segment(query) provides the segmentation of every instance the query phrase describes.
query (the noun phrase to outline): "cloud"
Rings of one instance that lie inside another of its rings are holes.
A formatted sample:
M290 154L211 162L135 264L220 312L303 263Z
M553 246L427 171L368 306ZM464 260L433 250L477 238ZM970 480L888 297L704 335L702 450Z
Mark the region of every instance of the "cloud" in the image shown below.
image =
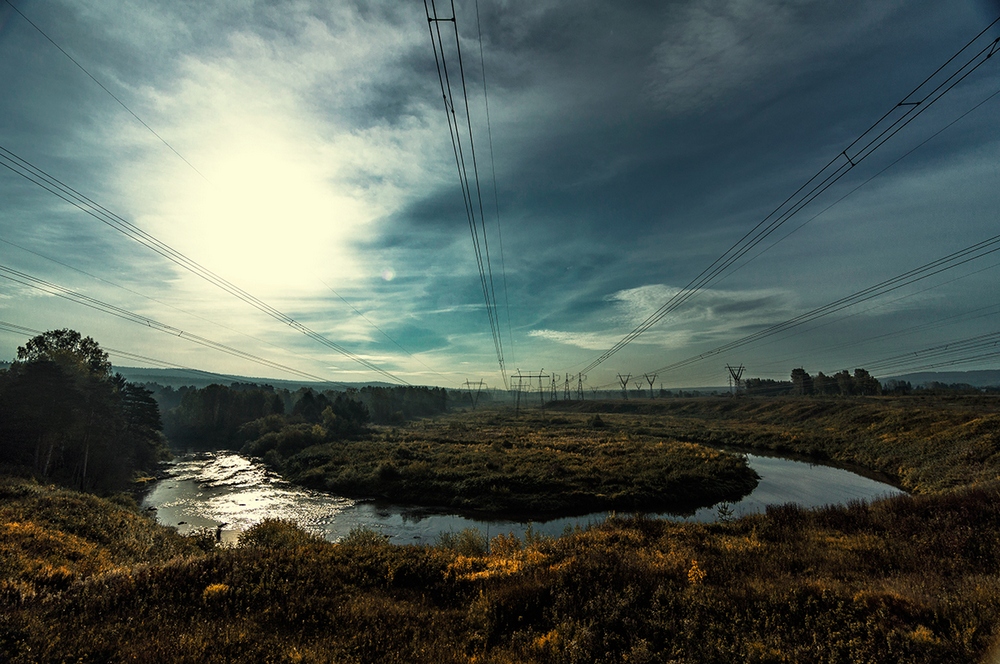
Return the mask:
M661 43L655 48L655 57L648 70L647 93L664 108L679 114L726 103L739 107L746 103L739 96L755 95L771 87L775 80L824 68L836 51L873 27L903 4L896 0L839 2L835 6L821 0L694 0L674 4L666 21Z

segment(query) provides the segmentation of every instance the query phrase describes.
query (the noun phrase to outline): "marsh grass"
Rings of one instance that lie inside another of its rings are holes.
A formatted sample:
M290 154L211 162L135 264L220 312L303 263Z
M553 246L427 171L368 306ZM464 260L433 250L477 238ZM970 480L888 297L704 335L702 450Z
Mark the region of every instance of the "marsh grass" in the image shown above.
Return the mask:
M285 459L269 459L286 477L304 485L352 497L377 497L397 502L498 516L532 518L607 510L687 512L725 500L737 500L756 486L757 476L741 457L699 445L622 428L611 430L594 426L594 418L570 413L548 418L529 416L516 419L506 410L463 414L413 423L405 427L379 428L370 437L311 446Z

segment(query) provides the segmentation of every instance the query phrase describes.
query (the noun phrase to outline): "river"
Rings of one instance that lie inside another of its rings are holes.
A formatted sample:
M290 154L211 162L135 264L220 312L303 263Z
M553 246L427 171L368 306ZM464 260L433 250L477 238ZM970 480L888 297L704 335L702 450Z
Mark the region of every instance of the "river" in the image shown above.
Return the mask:
M231 452L189 454L174 461L143 499L142 507L155 511L159 523L176 528L183 534L200 529L214 530L222 523L222 542L235 542L242 531L267 517L289 519L333 542L338 540L360 525L381 533L394 543L435 543L440 534L474 527L487 536L511 532L522 537L529 526L534 532L555 537L571 529L605 521L607 512L530 523L505 520L486 521L437 511L366 501L357 501L299 487L282 479L259 462ZM762 478L755 491L731 506L733 517L764 511L767 505L793 503L808 507L847 503L854 500L872 500L901 493L897 488L844 469L775 457L747 455L748 463ZM686 516L660 515L666 518L711 522L720 516L717 505Z

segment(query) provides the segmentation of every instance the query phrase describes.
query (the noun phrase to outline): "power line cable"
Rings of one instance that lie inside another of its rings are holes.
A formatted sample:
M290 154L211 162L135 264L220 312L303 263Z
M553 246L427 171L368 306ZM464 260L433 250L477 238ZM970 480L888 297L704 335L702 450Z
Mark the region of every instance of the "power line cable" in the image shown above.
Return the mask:
M502 279L506 313L510 354L512 362L516 364L516 358L514 354L514 342L512 332L509 298L506 275L502 232L499 205L499 199L496 175L495 156L493 145L489 101L485 65L485 61L479 7L479 0L475 1L480 57L481 61L486 120L488 133L488 141L490 157L496 222L499 244Z
M789 219L837 182L991 58L1000 44L1000 38L996 38L969 57L955 70L939 82L934 79L1000 21L998 17L909 93L784 201L658 309L613 346L582 370L586 373L612 356L714 281L747 253L769 236ZM894 114L899 116L890 121Z
M116 356L156 364L186 372L197 376L203 379L207 378L212 379L220 376L236 382L240 382L248 377L217 373L207 372L171 362L101 345L101 349L113 357ZM0 321L0 330L20 335L27 334L39 336L45 332L5 321Z
M67 58L142 125L178 157L203 178L207 181L207 177L203 174L149 125L93 75L78 61L65 50L34 22L30 19L18 8L8 0L4 0L8 5Z
M438 372L426 364L410 351L404 347L346 299L337 291L324 281L320 280L326 288L343 302L349 306L356 314L367 322L388 340L410 357L419 363L435 375L443 377L444 375Z
M0 264L0 278L32 288L145 327L166 333L221 352L268 367L320 382L336 384L348 387L344 384L296 369L183 330L148 317L102 301Z
M332 349L367 368L391 380L405 384L409 383L332 341L300 322L235 285L116 214L0 145L0 165L42 188L101 222L217 287L278 321L283 323L321 344Z
M443 100L467 217L473 241L475 255L489 323L501 376L506 388L507 380L500 327L492 276L481 191L475 154L470 112L454 4L451 2L452 14L450 18L439 17L435 0L424 0L425 10ZM475 216L476 203L473 197L472 184L462 142L462 129L455 109L454 96L440 22L452 22L454 30L455 46L458 58L469 140L469 146L483 235L481 244Z
M804 324L869 300L983 257L1000 251L1000 234L992 237L921 266L844 297L785 321L716 348L658 369L655 373L664 373L681 368L727 351L735 349L771 336L800 326Z
M309 359L287 348L250 334L243 330L231 327L195 313L191 312L159 299L145 294L110 280L101 277L87 271L5 239L0 237L0 243L6 244L63 267L118 289L186 315L208 323L233 333L239 334L251 340L285 352L289 352L301 359Z

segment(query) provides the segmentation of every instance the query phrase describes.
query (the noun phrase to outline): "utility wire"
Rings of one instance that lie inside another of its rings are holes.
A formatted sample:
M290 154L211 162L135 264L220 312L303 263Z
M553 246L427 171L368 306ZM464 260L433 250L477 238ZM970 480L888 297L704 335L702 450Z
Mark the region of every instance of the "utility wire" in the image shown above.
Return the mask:
M180 329L145 316L99 300L0 264L0 278L32 288L145 327L166 333L221 352L268 367L320 382L331 383L348 387L341 383L317 376L235 348Z
M0 165L42 188L101 222L141 244L181 267L282 323L371 370L394 381L409 385L409 383L350 351L228 281L116 214L0 145Z
M500 371L505 387L507 382L502 342L485 223L482 196L475 153L470 111L454 3L451 1L452 17L446 18L439 17L436 6L436 0L424 0L425 10L450 135L471 235L492 337ZM441 22L451 22L453 26L467 129L469 146L483 237L480 241L476 220L476 201L474 197L462 140L462 128L455 108L454 93L448 66L444 41L440 25Z
M853 141L826 165L664 304L613 346L582 370L586 373L612 356L715 280L789 219L838 181L980 67L997 52L1000 38L996 38L975 52L950 74L937 82L938 76L1000 21L998 17Z
M657 369L654 373L666 373L780 333L877 297L991 254L1000 251L1000 234L871 286L785 321L693 357Z
M203 174L150 126L144 121L81 64L66 51L35 23L13 4L8 0L3 0L7 4L86 75L130 114L162 143L197 173L207 181L207 177Z
M499 244L503 288L508 331L509 349L512 363L516 363L516 358L514 354L514 343L512 331L508 290L506 276L503 244L500 215L498 190L496 176L495 155L493 145L489 101L485 65L485 60L479 9L479 0L475 1L480 57L482 69L483 88L491 167L496 222Z
M179 370L204 378L211 379L220 376L236 382L244 381L247 377L207 372L182 365L118 349L111 348L103 345L100 348L111 356L123 357L129 359L147 362ZM26 334L39 336L45 332L4 321L0 321L0 330L20 335Z
M445 376L438 372L426 364L411 352L400 344L339 293L324 281L320 282L332 293L351 308L356 314L367 322L387 339L408 356L415 360L435 375L443 377Z
M216 326L230 332L239 334L258 343L264 344L285 352L291 352L301 359L309 359L284 347L248 333L246 331L231 327L195 313L191 312L159 299L155 298L110 280L101 277L54 258L27 248L0 237L0 243L6 244L95 280L170 309Z

